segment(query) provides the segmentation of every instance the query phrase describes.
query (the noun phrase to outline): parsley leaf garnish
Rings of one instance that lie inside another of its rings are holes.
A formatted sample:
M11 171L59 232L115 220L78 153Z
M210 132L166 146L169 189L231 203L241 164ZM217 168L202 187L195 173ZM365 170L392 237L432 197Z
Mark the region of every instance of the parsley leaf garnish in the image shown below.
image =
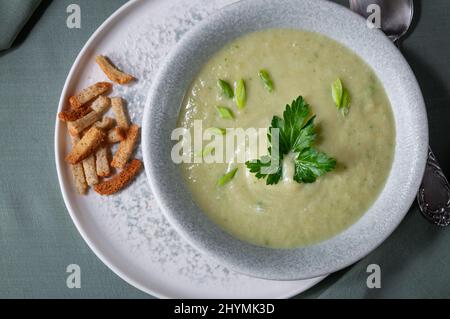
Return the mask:
M314 124L315 116L309 118L310 114L309 106L301 95L291 105L287 105L282 117L274 116L272 120L268 135L269 145L269 155L257 160L247 162L246 165L252 174L253 172L258 179L266 179L266 184L269 185L277 184L282 178L282 160L284 156L292 152L297 154L294 162L295 166L294 180L299 183L311 183L315 182L317 178L334 169L336 165L336 160L323 153L314 149L313 145L317 136L314 129ZM278 141L274 140L276 135Z
M313 148L306 148L300 152L295 160L295 169L294 180L300 183L312 183L316 181L317 177L319 177L334 169L336 165L336 161L328 156L324 153L318 151Z
M246 165L250 171L250 172L256 174L257 179L266 179L266 185L272 185L277 184L281 180L282 176L282 165L276 165L271 168L271 156L263 156L260 160L250 161L246 163Z

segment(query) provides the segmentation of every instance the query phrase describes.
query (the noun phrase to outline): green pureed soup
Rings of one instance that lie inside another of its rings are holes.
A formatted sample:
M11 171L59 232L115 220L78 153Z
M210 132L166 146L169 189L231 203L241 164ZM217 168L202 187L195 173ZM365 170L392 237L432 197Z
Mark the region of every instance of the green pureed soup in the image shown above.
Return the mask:
M320 177L313 183L298 183L293 180L295 154L286 155L282 162L283 172L281 180L276 185L267 185L266 180L257 178L249 170L245 163L182 163L181 168L185 181L199 207L216 223L237 238L258 245L279 248L290 248L308 245L327 239L341 232L353 224L368 210L383 188L392 164L395 144L395 126L389 100L378 78L367 64L347 48L322 35L298 30L272 29L246 35L227 45L205 64L187 93L180 112L178 126L193 131L194 121L201 120L203 128L269 128L273 115L282 116L286 105L302 95L310 106L311 115L316 115L315 129L318 136L313 147L337 160L335 169ZM349 110L339 110L333 98L332 85L339 78L349 94ZM234 86L241 78L245 84L245 106L240 108L233 95ZM204 146L209 143L203 140L203 153L213 153ZM219 79L229 82L231 89L224 83L218 84ZM220 179L224 174L231 171L227 180ZM228 108L219 114L217 106ZM242 151L242 145L236 145L236 152ZM192 157L199 156L192 151Z

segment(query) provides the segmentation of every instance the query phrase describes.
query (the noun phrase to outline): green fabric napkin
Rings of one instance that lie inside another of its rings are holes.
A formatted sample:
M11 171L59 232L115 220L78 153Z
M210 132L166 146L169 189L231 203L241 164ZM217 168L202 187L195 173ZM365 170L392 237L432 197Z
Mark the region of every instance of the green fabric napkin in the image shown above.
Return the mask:
M41 2L41 0L0 0L0 51L10 48L13 42L22 29Z

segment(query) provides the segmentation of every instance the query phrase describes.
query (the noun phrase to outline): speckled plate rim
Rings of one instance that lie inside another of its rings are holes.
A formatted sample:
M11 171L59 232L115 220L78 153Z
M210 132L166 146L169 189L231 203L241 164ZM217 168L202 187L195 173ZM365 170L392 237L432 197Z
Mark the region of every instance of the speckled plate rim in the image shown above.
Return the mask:
M279 280L292 280L316 277L343 269L364 257L376 248L391 234L404 218L414 200L424 172L427 155L428 139L428 124L424 101L417 81L410 67L398 50L380 30L368 30L364 19L340 5L322 0L288 0L276 4L268 0L240 1L230 6L203 22L188 33L171 53L161 67L151 90L144 114L143 129L143 152L147 176L158 202L170 223L192 245L235 271L261 278ZM343 232L328 240L308 247L286 250L279 250L257 247L233 238L204 216L190 196L185 184L180 182L179 170L170 160L171 143L161 143L162 139L170 142L170 131L175 128L180 105L186 90L203 63L232 39L249 32L272 27L304 28L324 34L340 42L361 56L374 70L382 82L390 99L393 108L397 132L394 162L384 189L372 206L359 221ZM277 19L277 14L282 14L285 20Z
M72 204L71 193L67 186L67 181L63 178L62 169L65 164L61 147L65 142L62 132L63 126L60 121L56 117L55 126L54 144L55 150L55 160L58 178L59 183L64 202L71 218L81 236L88 246L101 261L117 275L133 286L141 290L158 298L167 298L167 296L143 286L137 281L128 276L126 270L119 267L103 252L85 231L83 226L78 217L75 209ZM69 92L73 85L73 79L84 61L86 54L102 34L107 31L109 25L114 23L129 11L134 6L140 2L140 0L131 0L113 13L108 19L103 22L97 30L93 33L80 52L70 70L63 88L59 102L58 113L63 109L69 96Z
M125 267L120 266L111 258L111 254L97 244L96 240L91 237L84 227L82 223L77 215L77 211L73 204L73 196L72 191L68 186L71 181L67 181L62 172L65 165L62 147L65 142L65 137L64 128L60 121L56 117L55 122L54 144L55 162L58 179L59 184L64 202L70 216L77 230L88 246L101 261L119 277L129 284L138 289L157 298L166 299L175 297L160 292L157 290L149 288L133 278ZM58 105L58 113L64 108L69 93L74 85L74 78L85 61L85 56L106 32L108 32L108 28L126 15L144 0L131 0L114 12L109 18L105 20L91 36L81 50L76 59L69 72L63 87ZM307 290L323 280L327 276L321 276L300 284L297 289L291 289L284 294L279 294L276 298L284 299L293 297Z

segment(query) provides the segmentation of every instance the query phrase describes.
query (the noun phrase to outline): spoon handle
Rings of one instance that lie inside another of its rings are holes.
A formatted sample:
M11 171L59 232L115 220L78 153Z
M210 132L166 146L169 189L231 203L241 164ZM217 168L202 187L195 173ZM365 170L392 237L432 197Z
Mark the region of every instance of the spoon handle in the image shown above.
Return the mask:
M443 227L450 225L450 187L449 183L437 161L430 147L429 148L428 159L424 176L417 198L420 209L424 217L431 222L436 225Z

